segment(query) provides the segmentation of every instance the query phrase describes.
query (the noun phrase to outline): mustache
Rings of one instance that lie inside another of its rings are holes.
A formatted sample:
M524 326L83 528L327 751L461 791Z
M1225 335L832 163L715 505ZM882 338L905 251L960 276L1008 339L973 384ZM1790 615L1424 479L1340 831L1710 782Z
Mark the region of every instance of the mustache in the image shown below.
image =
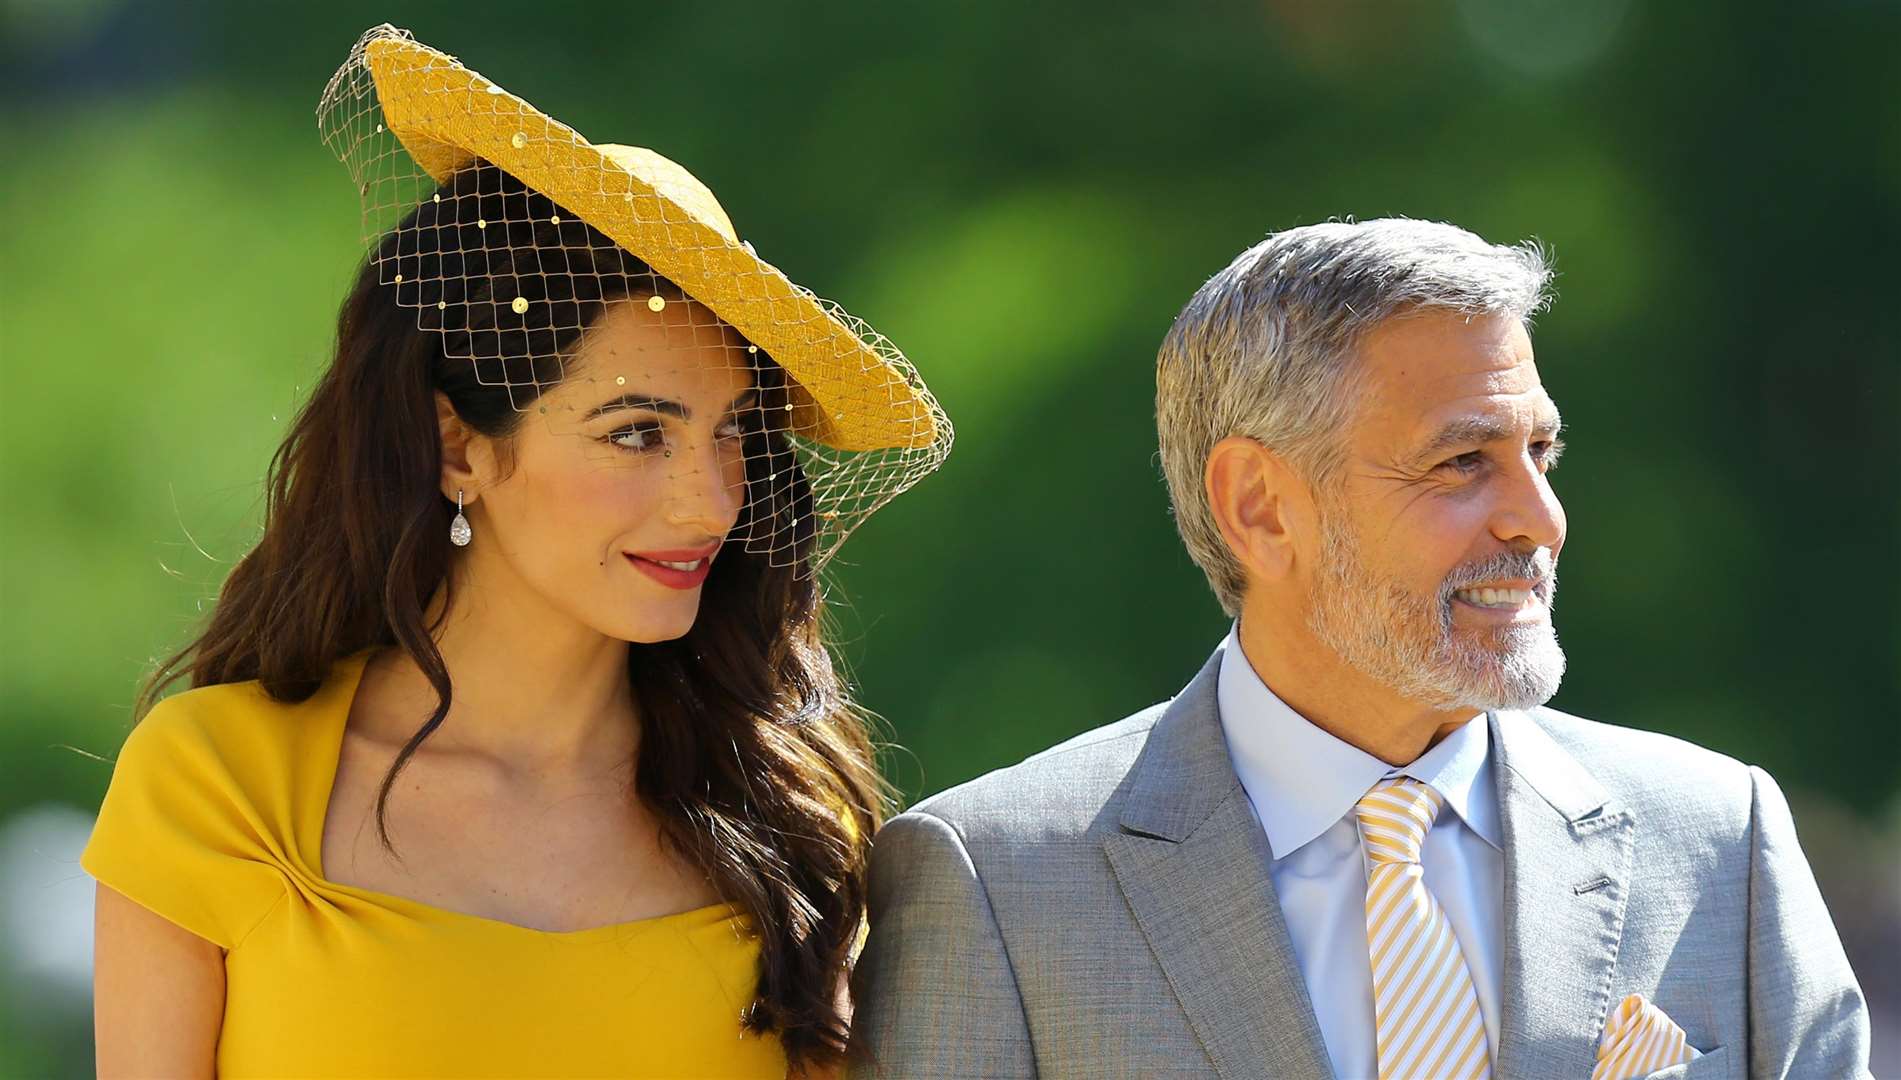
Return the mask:
M1530 552L1507 552L1455 568L1441 585L1441 600L1449 600L1454 591L1485 581L1506 578L1531 580L1536 590L1548 600L1555 592L1556 583L1555 558L1550 549L1542 547Z

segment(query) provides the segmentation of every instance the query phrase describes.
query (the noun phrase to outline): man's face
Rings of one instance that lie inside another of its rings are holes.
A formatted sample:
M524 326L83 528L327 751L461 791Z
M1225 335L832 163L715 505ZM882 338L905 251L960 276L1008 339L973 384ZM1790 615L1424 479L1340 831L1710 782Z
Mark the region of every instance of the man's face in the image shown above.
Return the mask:
M1509 709L1539 705L1555 693L1565 666L1551 618L1557 556L1565 538L1565 515L1545 476L1560 451L1558 411L1540 383L1528 335L1516 319L1429 311L1390 320L1366 336L1359 360L1364 377L1347 434L1348 456L1341 473L1320 491L1321 552L1308 583L1310 628L1349 664L1405 698L1438 709Z

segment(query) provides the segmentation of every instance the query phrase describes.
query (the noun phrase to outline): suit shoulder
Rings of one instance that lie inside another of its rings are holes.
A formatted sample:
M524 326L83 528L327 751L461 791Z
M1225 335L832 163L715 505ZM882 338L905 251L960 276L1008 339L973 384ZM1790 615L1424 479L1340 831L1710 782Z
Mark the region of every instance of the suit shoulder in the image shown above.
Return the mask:
M920 801L910 812L932 815L949 823L967 838L1055 839L1087 833L1118 790L1169 703L1164 701L1114 723L1092 729L1037 753L1015 765L998 769Z
M1588 719L1546 707L1531 710L1529 716L1613 795L1645 817L1687 827L1700 822L1726 830L1747 829L1756 787L1750 766L1732 757L1668 734Z

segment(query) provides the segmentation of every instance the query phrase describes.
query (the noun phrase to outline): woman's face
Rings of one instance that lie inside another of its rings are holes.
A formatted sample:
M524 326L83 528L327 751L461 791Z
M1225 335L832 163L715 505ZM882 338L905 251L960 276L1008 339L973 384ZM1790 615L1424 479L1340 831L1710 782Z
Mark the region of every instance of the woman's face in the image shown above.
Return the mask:
M674 300L655 312L646 296L611 304L585 335L561 382L528 405L517 431L500 446L478 437L468 449L479 497L468 510L476 538L463 552L473 589L504 603L543 604L609 637L632 642L656 642L682 637L693 625L709 567L741 514L746 493L743 430L761 428L754 370L745 342L698 303Z

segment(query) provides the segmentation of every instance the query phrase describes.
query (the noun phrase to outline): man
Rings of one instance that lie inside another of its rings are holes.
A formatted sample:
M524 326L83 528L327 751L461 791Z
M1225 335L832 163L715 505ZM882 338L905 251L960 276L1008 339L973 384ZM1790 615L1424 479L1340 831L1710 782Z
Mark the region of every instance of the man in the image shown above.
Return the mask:
M1670 1077L1866 1076L1866 1010L1775 784L1760 770L1661 735L1598 724L1545 708L1565 668L1550 616L1566 522L1547 475L1560 453L1558 411L1540 383L1527 331L1551 276L1537 247L1497 247L1449 224L1387 220L1290 229L1247 250L1192 297L1159 352L1157 409L1162 458L1180 532L1235 627L1179 697L924 802L886 825L873 846L870 943L858 969L859 1070L889 1076L1622 1077L1688 1062Z

